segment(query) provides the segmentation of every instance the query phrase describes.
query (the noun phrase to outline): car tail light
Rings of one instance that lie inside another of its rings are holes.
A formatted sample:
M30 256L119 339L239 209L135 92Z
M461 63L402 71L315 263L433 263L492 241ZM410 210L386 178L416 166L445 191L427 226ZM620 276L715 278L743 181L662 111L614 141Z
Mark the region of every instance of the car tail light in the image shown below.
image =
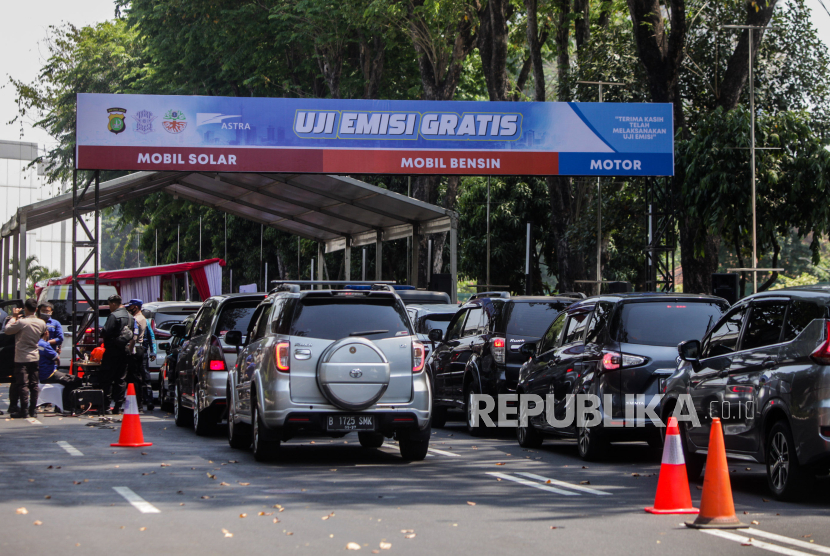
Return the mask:
M506 343L504 338L494 338L492 344L491 352L496 363L503 364L505 361Z
M286 373L290 371L290 358L289 356L290 346L289 342L279 342L275 347L275 351L276 365L278 370Z
M413 351L413 365L412 372L417 373L423 370L425 364L426 354L425 348L423 344L417 341L413 341L412 347Z
M85 330L85 334L92 334L94 331L94 329L92 328L88 328Z
M729 385L728 390L733 393L744 394L751 394L754 390L754 386L744 385L735 385L730 387Z
M150 324L154 334L156 340L163 339L169 339L173 336L168 331L161 330L156 327L155 319L151 319Z
M826 437L830 437L830 427L820 427L820 431L821 435Z
M222 360L211 360L210 363L210 370L213 371L222 371L226 370L225 367L225 362Z
M812 352L810 356L812 360L821 365L830 365L830 320L825 323L827 328L824 341Z
M644 357L614 352L604 352L601 363L602 370L607 371L617 370L621 368L638 366L643 364L648 360Z

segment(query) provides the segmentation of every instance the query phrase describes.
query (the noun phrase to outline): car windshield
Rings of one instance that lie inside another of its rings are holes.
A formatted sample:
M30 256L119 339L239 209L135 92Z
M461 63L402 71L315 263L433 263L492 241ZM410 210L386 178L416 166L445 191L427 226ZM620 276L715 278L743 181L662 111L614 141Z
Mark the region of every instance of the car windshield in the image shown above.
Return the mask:
M216 336L223 337L228 331L235 330L242 331L244 335L248 329L251 318L256 308L259 304L261 300L255 299L250 300L231 302L225 303L222 307L216 327Z
M190 315L195 313L199 308L194 306L193 310L187 311L156 312L153 318L156 329L167 331L169 331L172 326L181 322Z
M419 320L417 332L425 334L434 329L439 329L444 333L445 333L451 320L455 313L448 313L446 314L429 314L420 318Z
M504 307L504 317L507 322L506 334L511 335L538 337L542 336L560 312L571 304L567 302L558 301L556 302L518 302L506 303Z
M686 340L702 338L710 327L720 318L726 307L718 303L686 301L678 303L673 300L669 302L662 301L625 303L619 317L616 336L619 342L659 346L674 346Z
M370 340L376 340L410 335L411 331L408 317L404 309L392 297L381 298L345 297L321 298L305 297L297 304L291 329L290 335L332 340L337 340L353 335L363 335L371 331Z

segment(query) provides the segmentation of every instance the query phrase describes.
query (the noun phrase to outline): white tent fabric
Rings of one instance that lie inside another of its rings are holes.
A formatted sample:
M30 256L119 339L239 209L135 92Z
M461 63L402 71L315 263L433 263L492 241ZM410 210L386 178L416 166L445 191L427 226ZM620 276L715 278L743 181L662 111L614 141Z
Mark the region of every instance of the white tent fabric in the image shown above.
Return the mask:
M222 294L222 269L218 262L203 267L205 272L211 296Z
M130 299L141 299L144 303L158 301L161 297L161 276L149 276L151 277L136 278L121 281L121 297L125 302Z

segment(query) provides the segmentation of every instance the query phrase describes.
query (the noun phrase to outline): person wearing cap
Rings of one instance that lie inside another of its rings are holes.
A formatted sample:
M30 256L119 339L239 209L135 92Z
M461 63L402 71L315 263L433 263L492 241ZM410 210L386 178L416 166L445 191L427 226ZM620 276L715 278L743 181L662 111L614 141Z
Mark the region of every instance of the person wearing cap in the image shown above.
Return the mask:
M141 311L143 304L142 299L131 299L125 306L127 310L134 318L134 339L130 359L127 382L135 385L138 407L145 405L150 412L154 407L152 389L150 382L149 372L145 370L144 362L146 353L145 340L147 333L147 322Z
M122 298L117 294L113 294L107 300L111 312L102 329L102 335L105 349L100 368L100 383L104 393L105 408L109 407L110 401L114 401L113 414L120 414L125 401L127 372L130 356L129 350L132 340L134 320L122 303Z
M37 405L38 393L39 352L38 343L47 331L46 324L36 316L37 302L34 298L28 298L24 303L21 316L21 309L14 309L12 318L8 322L4 329L6 335L15 335L14 375L15 383L12 387L14 390L10 396L11 403L17 400L19 405L17 411L10 414L12 418L34 417Z

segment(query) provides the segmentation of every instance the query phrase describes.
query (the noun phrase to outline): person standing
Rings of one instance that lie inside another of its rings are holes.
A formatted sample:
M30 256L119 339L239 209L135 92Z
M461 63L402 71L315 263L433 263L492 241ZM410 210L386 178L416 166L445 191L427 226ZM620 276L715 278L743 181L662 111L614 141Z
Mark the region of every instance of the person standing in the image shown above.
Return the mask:
M4 329L5 334L15 336L14 388L19 406L18 411L9 415L14 418L34 417L37 405L38 391L38 363L40 358L39 354L38 343L47 330L45 322L36 316L37 304L36 299L30 298L24 302L21 317L21 309L14 309L12 317Z
M104 344L104 354L102 358L100 370L100 383L104 392L105 403L103 407L108 408L111 401L115 404L111 414L119 414L125 401L126 383L126 378L130 356L129 349L133 339L134 320L122 303L121 295L115 294L108 298L110 313L103 327L102 332Z
M147 334L147 322L141 311L143 304L142 299L131 299L125 306L134 319L134 342L129 364L128 382L134 384L137 392L137 401L140 407L146 404L151 411L153 402L152 391L148 372L145 372L144 362L146 353L145 341Z
M143 370L149 396L147 407L148 411L152 411L154 409L152 385L151 380L149 366L150 360L155 361L157 356L156 347L156 343L152 325L148 322L144 339L144 344L145 352L143 364Z
M38 317L42 319L46 323L49 334L49 338L48 342L52 348L59 354L60 354L64 340L64 334L61 323L52 317L53 313L53 305L47 301L38 305Z

